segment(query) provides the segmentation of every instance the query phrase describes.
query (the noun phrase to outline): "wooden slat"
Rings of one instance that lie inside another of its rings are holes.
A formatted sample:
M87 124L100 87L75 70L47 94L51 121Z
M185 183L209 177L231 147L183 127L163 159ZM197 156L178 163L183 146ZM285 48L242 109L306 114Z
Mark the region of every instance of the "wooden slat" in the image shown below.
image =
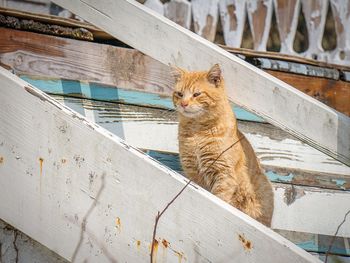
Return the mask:
M165 95L171 93L173 82L169 68L149 57L144 55L139 51L105 45L62 38L58 38L44 35L26 32L22 32L0 28L0 59L3 66L11 67L13 71L19 74L27 74L37 76L44 76L93 82L152 92ZM80 52L84 49L84 53Z
M247 0L247 10L252 36L253 36L254 50L262 51L266 51L266 48L271 26L271 20L272 16L273 4L272 0Z
M95 39L111 39L112 37L103 31L92 25L88 23L72 19L69 19L57 16L45 14L39 13L41 14L22 11L8 8L0 8L0 14L8 16L12 16L18 18L32 20L43 23L48 24L52 24L61 26L66 27L78 28L82 28L86 29L92 33Z
M266 170L267 176L274 182L275 198L274 228L330 235L334 234L335 222L341 222L345 213L350 207L350 191L335 191L317 187L332 187L336 189L350 189L349 170L343 170L346 176L334 175L323 176L320 172L305 173L301 171L310 156L314 163L310 159L309 163L323 172L330 171L331 164L322 163L317 161L317 155L313 156L312 152L308 155L301 145L289 138L284 138L285 148L279 143L278 147L274 148L279 136L283 136L276 131L272 131L274 138L270 137L268 141L260 147L256 147L256 140L267 137L262 135L262 129L246 126L240 122L240 128L252 143L263 163L272 163L273 159L290 163L297 162L295 171L285 168L279 171L271 167ZM141 107L118 105L94 101L90 101L83 106L84 113L88 116L94 116L94 121L105 128L124 139L132 145L148 149L154 149L154 147L167 147L172 146L177 148L177 128L174 113ZM150 155L168 166L179 171L179 159L172 155L151 151ZM350 222L347 222L339 232L340 236L350 237ZM77 108L79 100L65 98L64 102L66 106ZM316 223L310 217L317 217L322 214L323 218ZM308 184L313 187L296 186L303 183ZM173 116L168 119L169 114ZM333 168L337 169L335 163ZM341 168L337 168L340 173Z
M300 10L300 0L291 0L287 1L283 0L274 0L274 5L276 16L278 31L280 36L280 40L281 46L280 52L286 54L297 54L294 50L293 45L295 35L297 27Z
M285 54L278 53L276 52L267 51L261 52L263 51L257 51L249 49L238 48L234 48L219 44L220 47L231 53L236 54L241 54L248 57L261 57L266 58L277 59L286 61L291 62L295 62L303 64L312 65L327 68L332 68L337 69L343 71L350 71L350 67L345 65L341 65L329 63L326 63L322 61L319 61L302 57Z
M266 72L291 85L292 85L299 90L315 98L329 106L346 115L350 117L350 82L347 82L339 80L338 81L324 78L312 78L305 76L283 72L276 71L272 70L266 70Z
M61 78L93 82L154 93L167 96L171 95L173 83L168 67L134 50L104 45L42 35L0 28L0 63L10 68L19 75L31 75L35 77ZM266 70L271 74L331 107L349 116L350 112L350 82L329 80L322 78L315 78L275 71ZM271 57L279 60L283 58L274 54L264 54L238 49L230 49L230 52L246 56L251 62L261 57ZM236 116L241 119L248 114L243 116L236 106ZM305 64L298 64L301 69L305 69L305 73L316 70L306 70ZM309 64L309 61L289 59L292 61ZM252 121L264 121L255 115ZM85 52L81 53L82 44ZM339 75L339 70L332 70ZM290 62L280 62L286 65Z
M170 63L192 70L206 69L218 62L222 68L228 90L229 98L237 104L257 113L265 119L287 131L326 153L343 162L350 165L350 135L348 131L350 127L350 118L337 112L277 79L262 71L257 69L225 51L208 41L156 14L148 11L145 7L134 1L127 0L112 2L98 2L91 0L82 1L54 0L54 2L78 14L83 18L109 33L125 43L166 64Z
M350 29L348 25L350 24L350 1L338 0L330 0L330 7L333 12L333 16L335 19L334 24L335 22L335 28L337 36L337 45L336 49L332 53L332 61L337 63L346 65L350 66L350 45L349 47L350 39Z
M225 40L225 44L230 47L239 48L241 45L246 16L246 6L245 1L241 0L220 0L219 5L220 11L220 15L224 38Z
M0 6L8 8L13 8L19 10L32 12L36 13L49 14L50 12L49 0L37 1L26 1L8 0L4 0L0 1Z
M172 0L164 4L164 16L173 21L179 25L187 29L190 29L191 23L191 3L186 0Z
M274 183L284 183L293 186L313 187L321 189L341 190L339 191L342 192L342 190L349 191L350 189L350 177L347 175L323 173L318 171L310 171L308 172L301 169L292 169L284 167L282 168L265 164L268 158L270 162L274 159L283 158L288 159L288 154L283 154L286 152L270 151L266 147L264 151L254 144L254 148L258 150L257 155L261 162L266 175L269 180ZM152 150L155 144L151 145L149 144L150 149L144 149L149 155L158 160L172 169L183 174L178 153L169 153ZM112 125L104 123L99 116L96 120L97 123L111 131L118 134L118 130L115 128L120 125L116 124ZM119 120L121 126L126 127L129 125L125 122L138 122L142 121L135 118L141 118L134 113L134 120L132 121L125 117ZM136 145L130 130L123 129L124 133L123 134L129 143ZM244 128L243 133L248 134L250 142L253 142L257 140ZM70 100L64 103L68 106L74 105ZM161 133L158 134L158 138L162 136L164 130L162 126ZM148 122L148 126L144 120L145 126L152 127ZM239 123L239 129L245 124ZM153 132L149 127L150 133ZM291 144L294 142L290 141L288 142ZM341 168L337 170L340 172ZM134 125L136 128L138 125Z
M0 218L69 260L81 262L86 259L93 262L141 262L148 258L155 216L186 183L183 177L155 162L114 135L60 104L48 96L1 68L0 120L3 125L0 131L0 149L2 160L0 167ZM178 262L179 257L189 262L200 260L229 262L233 258L239 262L260 262L262 257L269 262L320 262L315 258L272 231L210 194L195 186L190 186L173 205L169 208L161 219L156 238L160 241L156 257L160 260L165 255L165 262ZM244 247L238 236L250 241L250 248ZM170 245L162 247L162 239Z
M150 92L151 94L143 96L144 102L137 102L139 103L148 104L146 97L155 97L158 102L153 104L153 106L170 108L173 103L167 101L164 106L163 96L170 97L172 92L172 88L174 81L170 73L169 67L135 50L115 47L105 45L40 35L26 32L21 32L0 28L0 62L5 66L10 68L19 75L26 74L39 78L43 76L51 78L60 78L78 80L116 86L141 91ZM235 110L237 118L242 118L253 121L265 122L255 115L236 107ZM99 97L99 99L107 99L116 100L113 91L105 97ZM70 89L70 94L78 91ZM86 52L82 53L80 48L84 48ZM51 90L51 92L61 92Z
M281 130L270 125L239 121L239 128L250 141L257 155L271 180L277 182L282 182L342 190L350 190L350 168L338 162L302 143ZM93 100L83 104L83 99L63 97L54 97L60 101L63 100L66 105L80 112L93 116L95 122L126 140L131 144L139 148L172 153L169 158L178 153L177 132L177 117L175 112L171 111L140 106L118 104ZM143 94L132 94L119 88L117 93L124 102L129 102L128 96L134 98L139 96L144 99ZM76 87L80 85L81 90L88 90L92 93L101 94L102 92L94 85L71 83ZM36 86L42 89L45 83L26 79ZM177 158L173 159L177 161L170 167L175 170L181 171ZM68 91L69 83L65 83L64 90ZM108 92L107 96L114 97Z
M159 0L147 0L144 4L144 5L158 13L158 14L163 15L164 15L164 8L163 3Z
M326 254L329 248L329 246L334 236L319 235L310 233L280 230L275 230L276 232L285 237L289 240L308 251L311 251L319 253ZM329 262L333 262L344 263L350 262L350 254L349 243L350 239L341 237L335 237L332 248L331 247L329 258ZM332 254L346 256L349 258L342 257L338 257L338 261L336 256L332 256ZM322 259L324 260L324 256Z
M205 1L199 0L191 0L192 10L192 14L194 26L194 32L208 40L213 42L215 38L217 28L218 16L219 16L218 11L218 4L219 0L209 0Z
M301 0L302 6L302 10L304 14L308 35L308 40L309 45L304 55L309 58L313 58L319 60L326 60L326 58L322 56L324 52L322 45L322 41L327 12L328 1L320 0Z

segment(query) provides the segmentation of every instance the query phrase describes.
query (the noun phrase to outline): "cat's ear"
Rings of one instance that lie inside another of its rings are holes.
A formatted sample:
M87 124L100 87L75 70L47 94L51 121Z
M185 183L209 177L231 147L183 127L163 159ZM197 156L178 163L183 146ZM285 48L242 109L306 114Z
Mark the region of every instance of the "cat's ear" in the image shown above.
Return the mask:
M176 66L174 66L170 65L171 70L170 71L172 76L175 80L175 82L178 82L185 73L185 70L182 69Z
M220 84L221 78L221 70L219 64L215 64L208 72L207 77L208 81L216 86L218 86Z

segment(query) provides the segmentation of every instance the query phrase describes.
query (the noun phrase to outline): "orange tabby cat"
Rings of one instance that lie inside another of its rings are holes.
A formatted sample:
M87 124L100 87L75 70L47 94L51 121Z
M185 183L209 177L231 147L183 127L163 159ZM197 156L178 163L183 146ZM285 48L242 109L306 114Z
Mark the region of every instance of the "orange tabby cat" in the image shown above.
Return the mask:
M273 194L271 185L261 169L256 156L249 142L237 128L237 122L232 110L225 92L224 83L219 65L215 64L208 72L187 72L181 69L176 69L174 74L177 81L173 95L173 102L179 114L179 129L178 133L180 158L185 174L196 183L247 214L266 225L270 227L273 210Z

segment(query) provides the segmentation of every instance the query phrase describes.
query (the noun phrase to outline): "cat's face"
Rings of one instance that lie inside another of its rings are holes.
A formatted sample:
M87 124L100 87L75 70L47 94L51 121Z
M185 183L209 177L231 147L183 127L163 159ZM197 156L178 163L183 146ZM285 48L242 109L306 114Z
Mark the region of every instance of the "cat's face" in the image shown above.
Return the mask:
M174 75L177 82L176 83L173 94L173 102L176 109L180 114L188 118L195 118L210 114L210 111L214 109L221 100L223 91L221 72L219 65L215 64L209 71L199 72L187 72L181 69L175 69Z

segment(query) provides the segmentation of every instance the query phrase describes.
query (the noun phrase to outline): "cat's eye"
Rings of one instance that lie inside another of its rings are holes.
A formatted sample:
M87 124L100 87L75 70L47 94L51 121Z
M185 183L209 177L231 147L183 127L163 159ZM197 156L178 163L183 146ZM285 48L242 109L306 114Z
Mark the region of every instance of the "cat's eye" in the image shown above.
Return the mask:
M193 97L197 97L202 94L201 93L201 92L197 92L193 94Z
M181 92L176 92L176 95L179 97L183 97L183 93Z

